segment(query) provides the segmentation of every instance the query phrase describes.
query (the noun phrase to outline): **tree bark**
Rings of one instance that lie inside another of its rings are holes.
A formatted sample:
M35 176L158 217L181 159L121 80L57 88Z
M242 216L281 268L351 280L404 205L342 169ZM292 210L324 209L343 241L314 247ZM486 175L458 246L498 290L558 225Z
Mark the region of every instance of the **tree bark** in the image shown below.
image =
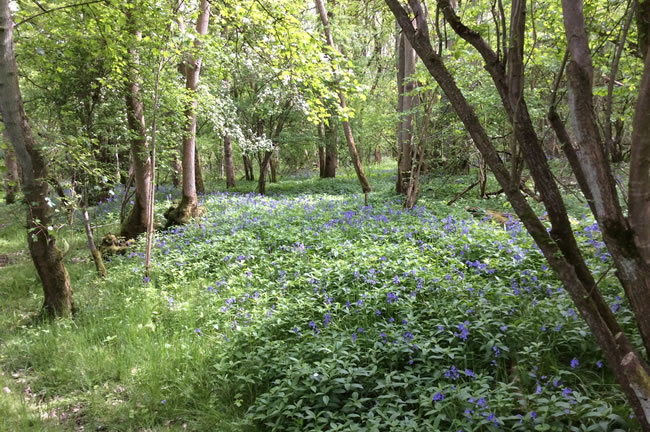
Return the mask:
M235 187L235 178L234 165L232 155L232 143L230 134L224 137L224 161L226 176L226 184L227 188ZM246 175L248 178L248 172L246 167Z
M637 101L633 123L632 142L630 157L629 202L629 221L634 233L634 240L640 251L646 264L650 265L650 56L646 47L646 58ZM640 7L647 9L646 14L650 12L650 6L645 1ZM645 22L646 27L650 26ZM643 31L648 32L647 28Z
M319 178L325 178L325 173L326 161L324 141L324 125L321 121L318 131L321 142L318 147L318 156Z
M252 161L251 157L248 156L244 154L242 155L245 172L246 180L249 181L253 181L255 180Z
M128 76L125 93L127 113L127 122L130 134L130 153L135 183L135 197L133 206L127 217L122 224L120 235L128 239L132 239L145 232L149 221L147 212L151 187L151 162L149 144L147 139L143 104L140 91L138 71L139 65L139 56L134 45L128 51ZM130 8L126 12L127 25L135 43L141 36Z
M7 130L3 130L3 140L6 145L4 152L4 157L5 165L7 170L4 181L5 185L5 200L6 204L11 204L15 203L19 185L19 178L18 167L12 146L8 134Z
M47 201L48 193L48 185L46 180L48 176L47 164L39 150L25 112L18 81L18 74L13 45L13 24L8 0L0 0L0 110L10 140L22 169L23 179L23 189L28 209L27 214L27 239L31 256L44 289L43 314L50 316L69 316L73 311L72 290L68 273L64 264L62 255L56 246L56 238L50 234L49 227L51 219L51 211Z
M184 224L199 214L197 193L196 174L196 130L197 122L196 113L197 101L195 95L198 85L202 59L200 55L190 55L184 65L183 69L186 79L185 87L191 99L185 109L185 119L183 139L182 144L183 192L181 201L177 207L169 209L166 214L167 220L167 226L178 224ZM196 30L199 35L206 35L208 28L210 6L208 0L200 0L200 12L197 19ZM197 51L200 47L200 43L197 39L194 44Z
M103 278L107 275L106 269L104 265L101 253L96 247L87 209L85 201L81 209L89 250L95 264L98 275ZM84 194L84 200L87 198Z
M623 366L623 359L630 357L641 359L640 355L623 333L613 314L604 300L593 277L583 259L572 232L561 197L553 180L540 144L535 135L529 135L529 117L523 98L516 110L512 109L505 75L496 55L480 36L463 25L453 11L448 1L440 0L441 8L451 26L461 37L466 38L484 56L486 68L491 75L510 119L518 122L515 132L519 131L517 138L548 212L553 228L548 232L517 187L513 185L511 177L474 112L467 102L439 55L434 52L429 39L427 24L422 6L418 0L408 0L418 23L417 33L411 22L411 18L397 0L385 0L427 68L443 90L506 194L514 209L542 252L565 286L576 306L589 326L644 429L650 430L642 405L643 398L647 399L648 393L640 384L639 377L647 376L647 369L637 370ZM640 386L643 394L637 395L636 391ZM566 24L567 29L575 27Z
M416 107L418 98L412 94L416 87L413 77L415 70L417 59L415 51L403 33L400 38L398 57L399 57L398 76L398 111L399 119L397 135L399 152L397 181L396 186L396 192L400 194L407 194L407 192L413 167L413 152L415 136L414 123L414 115L411 111Z
M198 194L205 194L205 188L202 174L202 170L199 153L198 146L195 145L195 178L196 190Z
M608 86L608 91L605 103L605 123L603 129L605 142L612 162L621 162L623 159L622 149L620 147L621 136L620 132L615 135L613 133L613 126L620 123L620 121L613 122L612 119L613 104L614 98L613 92L621 56L624 50L629 29L633 20L637 4L637 0L630 0L629 15L622 29L610 71Z
M583 183L579 186L590 194L589 203L602 231L604 241L616 265L617 275L630 301L646 350L650 351L650 264L646 254L650 245L650 232L647 227L648 220L642 218L648 214L648 159L650 139L647 134L649 125L645 124L650 94L649 82L650 65L646 59L635 115L635 139L632 144L633 159L630 166L630 184L629 221L625 218L619 200L614 179L596 121L593 103L593 68L583 11L581 2L570 2L563 0L563 6L565 27L571 59L567 66L567 78L569 86L569 99L571 114L574 121L577 145L576 158L578 165L573 171L582 171Z
M357 151L349 121L345 117L342 122L343 128L352 162L363 192L367 195L372 190L366 177ZM332 50L336 50L333 40L329 24L327 13L324 5L323 0L314 0L319 13L327 43ZM339 102L342 112L346 111L347 107L344 94L340 84L340 79L334 65L332 65L335 78L337 82Z
M277 183L277 179L278 161L279 157L278 156L278 148L274 149L273 154L270 160L270 166L269 164L271 177L270 179L271 183Z
M324 178L336 178L336 171L338 164L338 134L335 126L334 119L330 119L329 123L324 128L325 152L325 159Z
M265 151L263 159L259 162L260 168L258 183L258 191L261 195L265 195L266 191L266 180L270 161L274 151Z

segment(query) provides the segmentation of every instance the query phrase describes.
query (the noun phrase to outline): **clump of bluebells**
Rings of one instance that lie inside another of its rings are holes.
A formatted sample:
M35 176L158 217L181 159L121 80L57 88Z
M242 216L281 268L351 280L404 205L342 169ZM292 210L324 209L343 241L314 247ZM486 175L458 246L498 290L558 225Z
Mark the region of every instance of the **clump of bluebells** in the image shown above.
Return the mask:
M365 207L360 196L299 195L262 197L254 194L218 193L204 197L207 216L193 224L174 228L158 237L154 253L155 274L148 286L158 287L164 307L160 322L193 317L186 330L213 357L203 378L214 387L214 410L230 406L235 416L229 423L273 430L371 430L572 430L604 423L612 428L633 429L634 423L621 393L611 385L613 381L584 322L577 315L571 301L516 218L511 218L505 228L487 220L477 219L464 211L431 204L404 211L397 199L380 199ZM576 221L585 253L596 271L606 271L599 231L588 218ZM618 314L629 313L616 284L609 279L603 281L604 293ZM113 265L141 269L143 257L117 257ZM199 281L197 291L184 288L187 281ZM169 403L155 409L168 409Z

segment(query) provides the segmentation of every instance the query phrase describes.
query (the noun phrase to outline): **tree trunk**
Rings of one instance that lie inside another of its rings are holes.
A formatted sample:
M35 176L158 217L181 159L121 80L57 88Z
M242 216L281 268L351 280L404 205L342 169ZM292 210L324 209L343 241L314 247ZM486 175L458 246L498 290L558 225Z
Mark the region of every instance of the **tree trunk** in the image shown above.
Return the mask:
M271 183L277 183L278 158L277 149L274 149L273 154L273 155L270 160L270 179Z
M374 153L374 160L375 164L381 164L382 160L382 156L381 149L378 147L376 147Z
M165 215L167 219L166 227L185 224L199 215L196 177L197 173L196 158L196 131L197 121L196 112L197 102L195 94L198 84L202 60L202 56L189 56L182 68L186 77L186 89L191 98L184 111L185 119L182 146L183 190L181 202L175 207L170 208ZM200 12L197 19L196 30L199 35L206 35L208 28L210 7L207 0L200 0ZM194 48L198 50L201 42L195 40Z
M205 188L202 174L202 170L199 153L197 146L195 144L195 178L196 190L198 194L205 194Z
M244 154L243 157L244 166L246 171L246 180L249 181L255 181L252 158Z
M138 73L139 63L139 57L135 47L131 47L129 51L128 68L128 76L125 93L127 112L127 122L130 133L130 152L135 184L135 197L133 206L129 214L122 224L120 235L128 239L132 239L145 232L148 224L148 214L147 210L149 201L150 191L152 187L151 178L151 163L149 145L147 140L143 104L141 98ZM126 15L127 23L129 30L136 40L140 39L140 33L136 28L136 24L131 10L127 8Z
M629 15L622 28L610 70L607 96L605 102L605 121L603 129L605 142L612 162L621 162L623 159L623 154L620 147L620 143L621 137L620 133L613 135L613 126L621 124L621 120L612 121L612 116L614 96L613 93L617 74L621 56L624 50L628 32L634 17L637 4L637 0L632 0L629 9Z
M260 169L258 181L258 191L261 195L265 195L266 189L266 179L268 171L270 161L273 155L273 151L265 151L264 156L259 162Z
M318 157L319 177L324 179L325 175L325 167L326 163L325 154L325 148L323 145L319 145L318 150ZM322 127L322 123L320 128L319 126L319 134L322 140L324 140L324 131L323 133L321 129Z
M51 213L48 203L47 164L40 153L25 112L18 82L18 74L13 45L13 24L8 0L0 0L0 108L5 126L21 167L23 176L23 190L28 208L27 215L27 237L29 249L44 290L43 313L49 316L66 316L73 312L72 290L69 277L63 261L63 256L56 246L56 238L51 235L49 229Z
M234 165L232 155L232 144L230 135L226 135L224 138L224 161L226 176L226 184L227 188L235 187L235 178ZM246 166L246 177L248 177L248 171Z
M6 173L4 182L5 184L5 200L6 204L11 204L15 203L18 190L19 178L18 167L12 146L8 135L8 131L6 129L3 133L3 141L6 145L4 152L4 159L7 172Z
M367 195L372 190L366 177L357 151L349 121L345 117L342 122L345 136L347 143L352 163L354 167L363 192ZM327 14L323 0L314 0L324 28L324 33L328 44L332 50L336 50L332 37ZM347 108L344 94L340 85L340 81L337 70L332 65L335 78L337 82L339 102L342 111L345 112Z
M84 204L81 210L87 239L88 246L94 261L98 275L103 278L107 275L106 269L104 265L101 252L97 249L95 244L92 230L86 205Z
M646 264L650 266L650 54L650 50L646 49L645 63L638 96L633 123L632 142L630 157L629 200L629 218L631 227L634 232L634 240L640 251ZM639 4L640 13L646 17L644 22L645 28L639 32L647 33L650 26L650 6L647 1ZM650 294L650 290L646 290L646 295ZM650 316L646 315L646 319L650 320Z
M530 119L524 100L513 110L503 66L496 55L478 33L466 28L460 21L447 0L439 0L443 14L454 30L476 48L485 60L485 67L491 75L510 119L517 124L514 129L519 144L548 212L553 229L548 232L512 180L480 122L462 94L440 57L431 47L424 10L418 0L408 0L418 22L418 31L412 26L410 17L397 0L385 0L425 65L445 93L479 149L524 225L566 288L599 345L618 382L622 387L644 430L650 430L644 406L650 395L648 388L650 377L647 366L638 352L624 334L608 305L604 300L575 240L559 190L553 179L540 143L535 134L530 132ZM573 61L579 61L589 53L586 38L580 39L585 30L581 6L570 0L564 0L565 22L569 44L585 45L571 48ZM588 116L581 110L572 110L577 121L584 121ZM583 186L586 170L573 170ZM609 192L601 184L594 188L599 194ZM602 194L592 207L604 207ZM588 187L584 193L591 201L594 194ZM589 172L590 179L598 182L597 172ZM567 20L567 8L574 8L571 19ZM621 229L622 240L629 241L627 233ZM611 226L601 224L604 234ZM589 82L589 74L579 74ZM582 136L582 140L591 140L593 136ZM598 147L598 141L593 139L592 146ZM630 296L631 304L635 308L635 299ZM597 218L601 222L599 211L595 211ZM593 163L586 166L596 169Z
M336 171L338 163L338 134L335 127L334 120L330 119L329 123L324 128L325 152L325 157L324 178L334 178L336 175Z
M182 165L180 159L175 150L174 157L172 163L172 183L175 188L179 187L181 185L182 169Z
M400 194L407 194L411 174L413 167L413 151L415 135L414 126L414 116L412 112L417 103L417 97L411 94L415 89L415 83L412 78L415 72L417 57L415 51L406 37L402 34L400 38L398 57L399 58L398 71L398 111L399 119L397 135L399 153L396 192Z

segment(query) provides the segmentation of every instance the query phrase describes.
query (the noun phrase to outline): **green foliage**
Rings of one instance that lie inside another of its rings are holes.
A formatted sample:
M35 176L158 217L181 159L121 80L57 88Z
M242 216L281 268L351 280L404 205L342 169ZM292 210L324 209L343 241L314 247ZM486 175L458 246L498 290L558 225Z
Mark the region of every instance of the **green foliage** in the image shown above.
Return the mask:
M378 188L365 208L361 197L352 195L354 178L281 182L268 198L248 193L217 193L205 196L206 217L196 223L157 234L152 279L143 281L142 241L129 255L112 257L107 280L96 280L90 263L70 264L79 314L72 320L30 324L25 314L38 309L37 295L24 292L27 286L36 287L36 276L26 263L0 270L2 294L13 313L2 313L0 363L14 392L40 395L28 401L20 418L27 418L38 407L59 413L43 423L72 430L78 422L86 427L131 430L146 428L204 430L497 430L592 430L635 429L622 395L616 388L585 323L577 317L570 300L518 222L512 219L504 226L489 219L478 219L463 210L465 202L452 209L429 193L413 211L404 211L392 195L394 165L369 172ZM573 221L584 251L597 275L606 271L610 262L592 220L581 218ZM606 276L599 286L631 333L630 312L613 276ZM95 209L106 220L114 222L119 200L110 200ZM0 407L9 424L18 424L16 403ZM159 190L158 212L168 206L167 191ZM83 246L71 241L74 251Z

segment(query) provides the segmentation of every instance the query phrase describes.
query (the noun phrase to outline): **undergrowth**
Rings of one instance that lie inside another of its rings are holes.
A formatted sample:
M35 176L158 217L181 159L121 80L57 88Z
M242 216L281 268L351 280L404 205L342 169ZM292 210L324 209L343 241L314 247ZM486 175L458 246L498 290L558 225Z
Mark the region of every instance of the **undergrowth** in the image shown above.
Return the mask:
M107 259L108 278L97 280L84 247L79 225L61 227L60 236L69 239L70 251L66 258L74 285L77 316L48 323L32 321L40 305L40 284L25 253L0 271L0 351L0 384L8 390L0 400L0 425L6 430L152 430L289 431L318 430L410 431L433 430L519 430L590 431L635 430L635 422L588 329L534 244L514 217L505 224L466 211L464 207L503 208L503 197L487 201L465 198L450 208L445 203L468 184L469 179L429 175L423 187L423 196L415 209L406 212L392 191L394 166L369 170L374 191L367 208L354 178L323 180L311 177L270 184L267 198L251 193L252 183L202 198L208 214L193 224L157 233L152 278L143 278L143 245L141 241L126 255ZM580 203L573 203L573 225L596 277L608 271L610 261L593 220L582 216ZM25 249L16 207L3 207L2 253ZM631 313L613 276L605 276L599 285L621 322L633 333ZM119 194L93 209L99 233L117 229ZM173 193L160 188L157 215L161 218Z

